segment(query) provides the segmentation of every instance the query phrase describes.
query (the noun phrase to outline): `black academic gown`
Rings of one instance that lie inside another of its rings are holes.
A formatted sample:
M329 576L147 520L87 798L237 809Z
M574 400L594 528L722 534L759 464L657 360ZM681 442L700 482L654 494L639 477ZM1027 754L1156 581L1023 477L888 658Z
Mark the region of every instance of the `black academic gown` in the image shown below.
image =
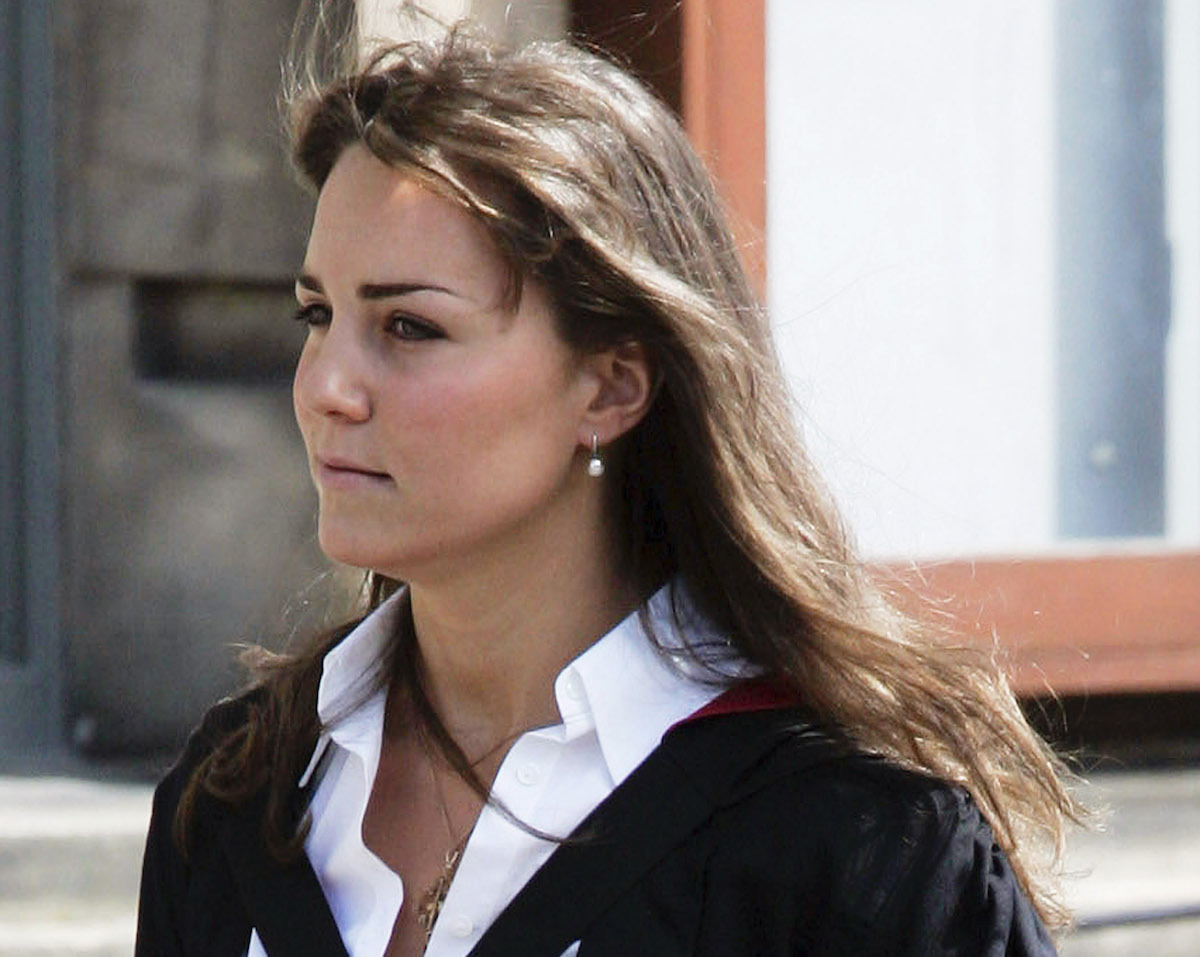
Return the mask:
M576 840L560 846L486 933L471 957L558 957L571 942L580 941L579 957L707 955L714 957L797 957L801 955L1008 957L1055 954L1054 947L977 809L964 790L855 752L816 728L800 710L774 708L709 714L671 729L657 751L580 826ZM170 838L171 821L186 775L222 730L241 719L242 707L235 701L214 708L177 766L157 789L142 878L136 957L242 957L254 926L272 957L346 954L308 860L280 866L267 855L257 829L262 807L226 808L208 800L200 806L195 850L185 862Z

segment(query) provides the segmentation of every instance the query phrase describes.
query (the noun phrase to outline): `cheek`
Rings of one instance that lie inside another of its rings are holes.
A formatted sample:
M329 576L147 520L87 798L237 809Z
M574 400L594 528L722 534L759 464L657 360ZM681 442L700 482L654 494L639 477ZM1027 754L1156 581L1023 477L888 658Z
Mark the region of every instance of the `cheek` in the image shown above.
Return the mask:
M307 349L303 349L300 355L293 378L291 391L293 412L296 422L306 447L308 447L310 438L310 431L309 427L310 417L306 405L305 394L307 379Z
M499 493L541 465L554 470L556 460L570 460L574 447L573 409L568 385L560 370L532 368L527 365L495 367L480 375L447 377L396 393L393 406L402 411L394 417L396 446L407 445L420 456L409 464L437 479L440 470L445 494L455 494L448 479L451 473L464 477L470 472L476 481L490 483Z

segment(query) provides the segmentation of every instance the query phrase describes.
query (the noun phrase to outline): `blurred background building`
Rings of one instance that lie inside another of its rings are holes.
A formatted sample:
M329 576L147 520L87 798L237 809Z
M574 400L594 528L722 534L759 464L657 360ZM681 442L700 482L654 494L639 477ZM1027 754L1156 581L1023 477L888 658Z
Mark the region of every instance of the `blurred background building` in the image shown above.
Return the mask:
M523 0L426 2L446 20L467 14L515 42L575 33L625 56L680 114L719 178L772 313L810 443L864 548L885 575L943 597L983 642L997 632L1025 694L1104 695L1131 728L1146 715L1194 715L1200 672L1200 10L1191 0ZM50 745L92 754L135 754L174 748L208 703L237 684L231 644L284 638L321 618L313 493L291 414L288 380L302 333L291 320L293 276L302 258L311 201L289 177L276 105L279 66L296 0L60 0L52 4L0 0L0 109L6 134L0 157L0 268L5 348L0 360L0 759ZM384 4L362 6L367 32L390 31Z

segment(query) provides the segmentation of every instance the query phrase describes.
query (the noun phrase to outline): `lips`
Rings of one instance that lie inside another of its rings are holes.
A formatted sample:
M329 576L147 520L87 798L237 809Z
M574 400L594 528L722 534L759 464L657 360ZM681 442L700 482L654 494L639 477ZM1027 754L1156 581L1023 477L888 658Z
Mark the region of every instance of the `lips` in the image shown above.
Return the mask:
M391 482L391 476L386 472L372 468L365 464L341 457L317 457L318 470L322 481L339 483L344 482Z

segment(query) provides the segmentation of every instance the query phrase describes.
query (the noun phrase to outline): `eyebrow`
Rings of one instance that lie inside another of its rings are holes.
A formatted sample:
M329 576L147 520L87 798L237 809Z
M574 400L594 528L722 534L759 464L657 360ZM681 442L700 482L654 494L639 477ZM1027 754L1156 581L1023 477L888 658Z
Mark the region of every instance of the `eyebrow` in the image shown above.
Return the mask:
M466 298L462 294L440 285L422 282L402 282L398 283L362 283L357 290L358 297L367 300L379 300L428 291L437 292L460 298ZM324 294L324 288L317 278L307 273L302 273L297 276L296 283L302 288L315 293Z

